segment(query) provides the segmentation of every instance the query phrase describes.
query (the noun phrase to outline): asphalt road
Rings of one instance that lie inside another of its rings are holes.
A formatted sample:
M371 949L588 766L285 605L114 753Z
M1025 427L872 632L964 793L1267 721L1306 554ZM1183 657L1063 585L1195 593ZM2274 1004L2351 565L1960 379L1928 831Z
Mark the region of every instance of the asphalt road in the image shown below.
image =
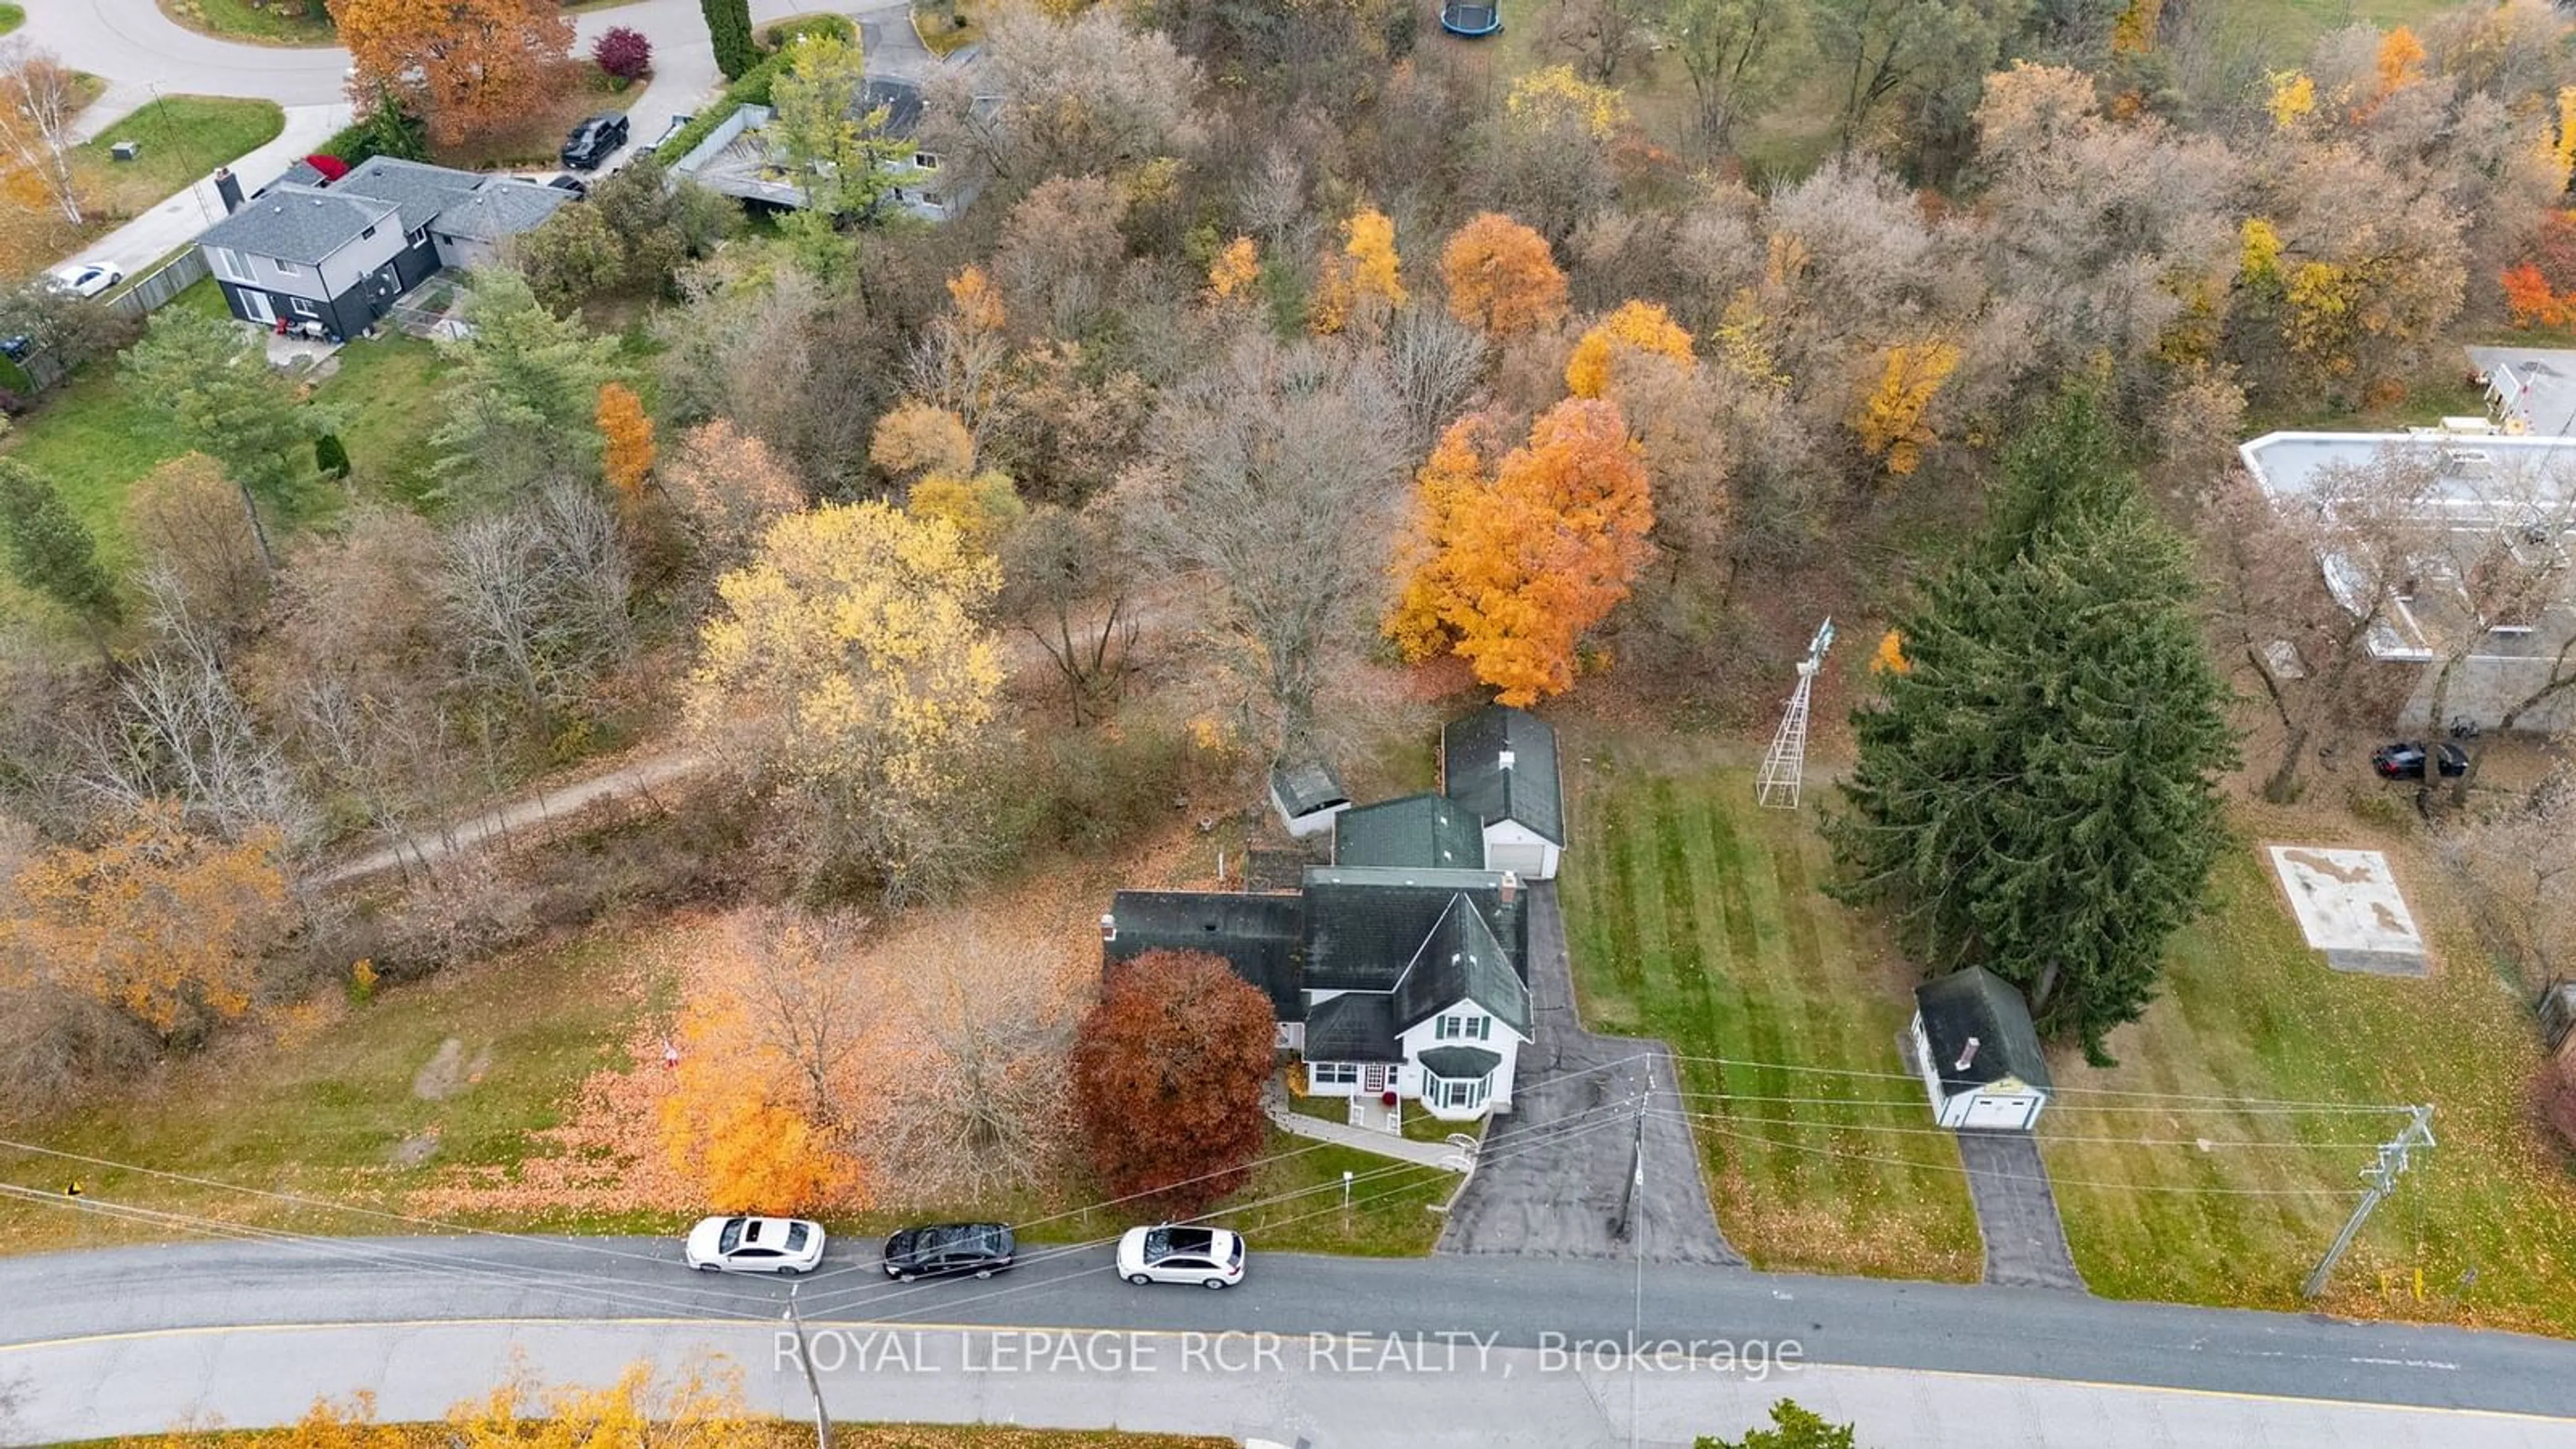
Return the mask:
M1683 1264L1649 1265L1640 1301L1632 1266L1614 1262L1439 1257L1391 1262L1257 1253L1247 1283L1227 1293L1134 1288L1114 1278L1106 1249L1036 1250L1020 1270L993 1281L898 1286L881 1280L870 1243L836 1243L824 1269L803 1281L799 1300L814 1323L1021 1325L1153 1330L1474 1334L1507 1349L1623 1336L1638 1322L1648 1338L1797 1344L1807 1362L2541 1415L2576 1420L2576 1343L2498 1332L2330 1321L2304 1316L2113 1302L2054 1291L1773 1275ZM511 1238L494 1236L158 1246L0 1260L0 1345L206 1327L482 1320L683 1320L768 1326L784 1308L782 1284L689 1274L675 1262L676 1246L652 1240Z

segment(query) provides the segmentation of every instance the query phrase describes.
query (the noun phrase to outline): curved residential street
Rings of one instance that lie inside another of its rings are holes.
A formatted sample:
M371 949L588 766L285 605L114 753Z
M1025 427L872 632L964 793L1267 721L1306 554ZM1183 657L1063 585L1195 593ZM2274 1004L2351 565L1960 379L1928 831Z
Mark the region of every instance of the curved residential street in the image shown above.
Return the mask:
M1105 1248L1035 1249L1022 1269L995 1281L895 1286L878 1276L872 1243L842 1241L799 1292L834 1412L849 1418L992 1419L1227 1432L1332 1445L1624 1443L1629 1375L1606 1349L1578 1357L1577 1343L1673 1340L1638 1372L1641 1443L1687 1444L1694 1432L1734 1431L1780 1394L1863 1424L1863 1441L1880 1445L2171 1444L2576 1446L2576 1344L2529 1336L2098 1300L2057 1292L1772 1275L1696 1265L1650 1264L1641 1281L1629 1263L1448 1257L1387 1261L1258 1254L1244 1286L1224 1294L1130 1287L1113 1276ZM546 1239L488 1236L130 1247L0 1261L0 1382L20 1382L22 1432L38 1440L151 1430L193 1413L244 1426L290 1419L316 1394L372 1389L388 1416L426 1415L490 1383L516 1347L554 1378L603 1378L637 1357L675 1364L713 1350L740 1362L755 1405L801 1414L801 1377L778 1357L784 1285L686 1273L670 1244L648 1239ZM1803 1366L1752 1377L1741 1365L1756 1353L1785 1364L1793 1342ZM1218 1350L1201 1334L1271 1334ZM1106 1331L1065 1349L1062 1329Z

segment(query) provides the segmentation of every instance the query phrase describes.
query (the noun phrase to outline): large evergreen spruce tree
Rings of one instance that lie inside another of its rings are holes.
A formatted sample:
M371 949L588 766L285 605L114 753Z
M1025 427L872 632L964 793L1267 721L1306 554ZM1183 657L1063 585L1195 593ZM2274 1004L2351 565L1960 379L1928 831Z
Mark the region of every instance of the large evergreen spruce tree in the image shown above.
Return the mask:
M702 11L707 24L715 57L723 76L729 81L740 78L757 60L748 0L701 0Z
M2069 396L2008 448L1988 527L1976 546L1935 581L1918 611L1900 621L1907 670L1880 674L1877 695L1854 713L1860 757L1829 832L1856 895L1892 904L1922 961L1935 972L1981 963L2024 989L2044 1035L2078 1040L2095 1062L2107 1062L2103 1039L2152 1000L2167 936L2199 909L2210 864L2226 839L2214 777L2235 759L2220 683L2208 666L2193 612L2195 581L2185 541L2152 514L2089 397Z

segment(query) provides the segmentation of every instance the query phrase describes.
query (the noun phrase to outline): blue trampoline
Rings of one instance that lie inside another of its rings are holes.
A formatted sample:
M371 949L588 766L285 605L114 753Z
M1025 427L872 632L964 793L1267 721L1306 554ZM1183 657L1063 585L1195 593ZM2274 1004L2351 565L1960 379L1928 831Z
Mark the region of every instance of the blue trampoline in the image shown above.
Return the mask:
M1440 25L1449 33L1466 37L1480 37L1497 33L1503 28L1498 3L1463 3L1459 0L1443 0L1440 10Z

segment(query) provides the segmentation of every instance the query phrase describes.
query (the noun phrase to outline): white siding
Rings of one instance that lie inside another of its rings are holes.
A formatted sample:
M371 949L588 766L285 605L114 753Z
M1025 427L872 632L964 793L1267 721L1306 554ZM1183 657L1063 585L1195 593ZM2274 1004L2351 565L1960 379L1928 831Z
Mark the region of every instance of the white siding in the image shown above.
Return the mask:
M1510 870L1529 880L1552 879L1557 872L1561 853L1560 848L1518 822L1503 820L1487 825L1484 831L1487 870Z
M1418 1024L1398 1038L1406 1059L1404 1096L1419 1099L1423 1073L1418 1064L1420 1053L1442 1046L1467 1046L1491 1051L1501 1059L1492 1074L1487 1111L1508 1111L1511 1107L1518 1051L1523 1041L1507 1023L1492 1017L1472 1002L1462 1001ZM1446 1016L1486 1018L1491 1023L1486 1039L1440 1039L1437 1035L1439 1021Z

